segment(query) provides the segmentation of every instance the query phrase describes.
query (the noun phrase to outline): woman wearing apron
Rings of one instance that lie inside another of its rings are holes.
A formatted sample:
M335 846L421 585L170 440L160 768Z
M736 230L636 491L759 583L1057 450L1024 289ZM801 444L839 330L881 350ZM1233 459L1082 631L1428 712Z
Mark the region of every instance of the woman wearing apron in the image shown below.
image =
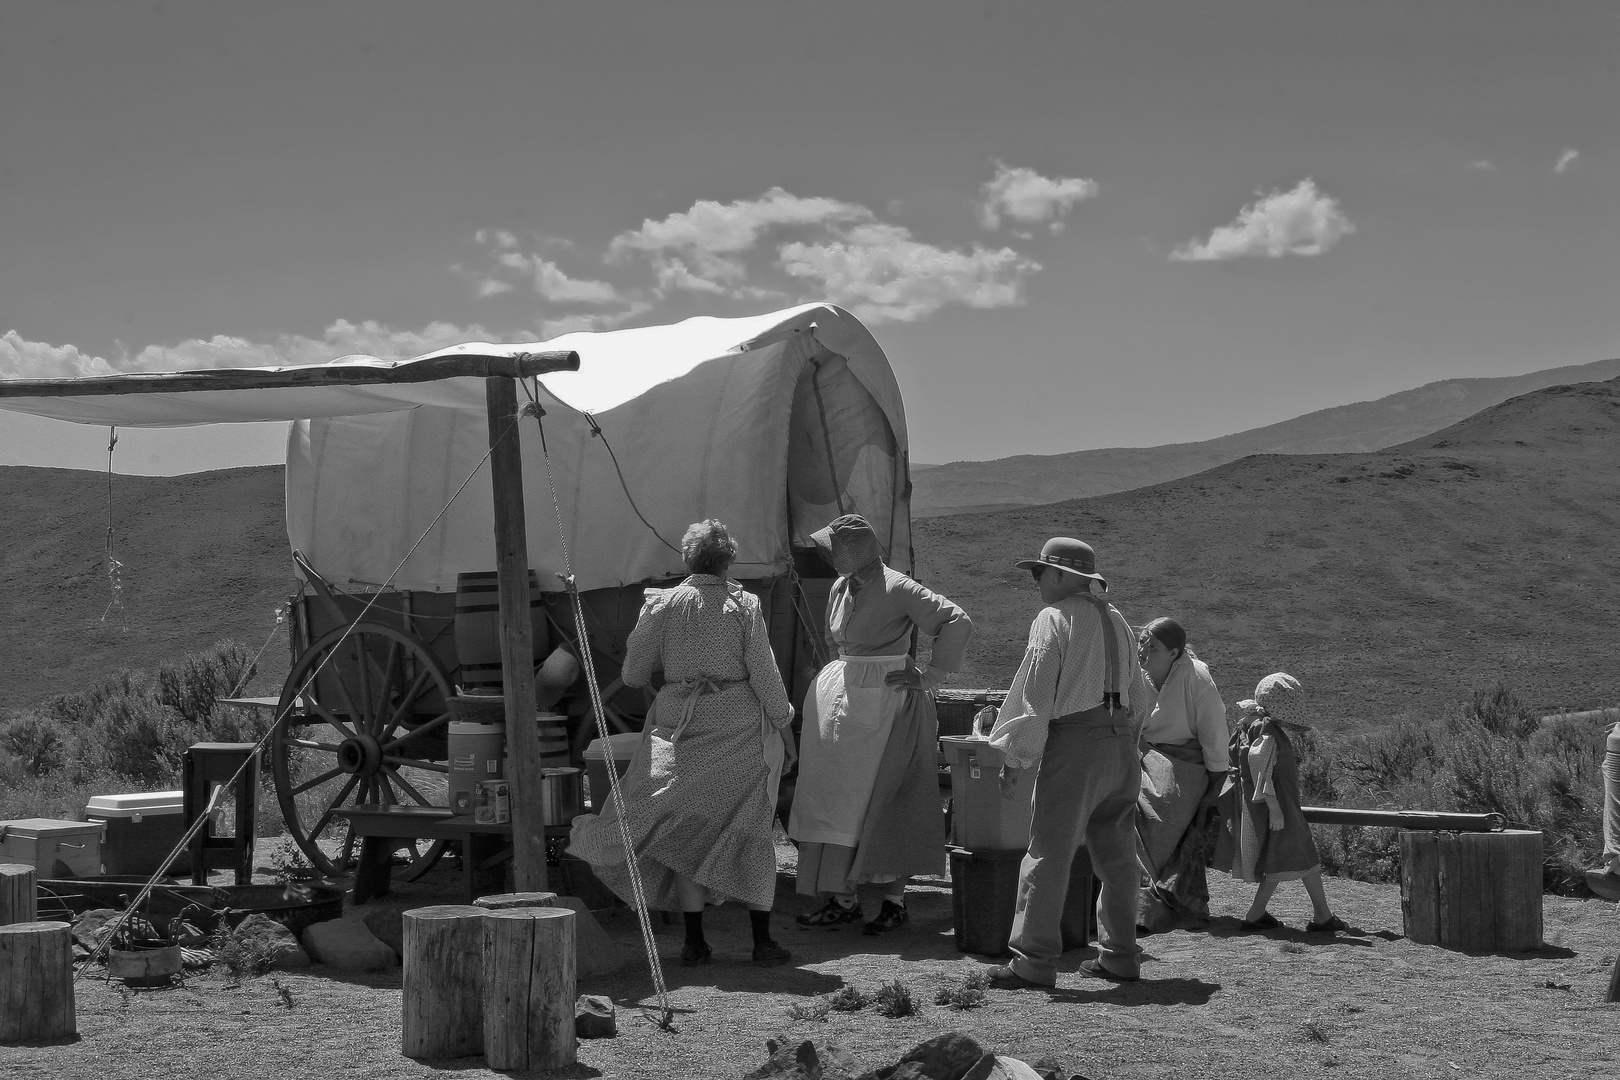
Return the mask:
M870 525L859 515L845 515L812 536L839 575L828 598L828 639L836 658L823 668L805 700L799 773L788 834L799 844L798 892L827 897L823 907L796 920L803 927L835 927L863 920L855 889L863 881L883 885L881 912L865 926L870 935L896 930L908 920L904 896L907 881L912 875L944 873L945 853L937 774L937 725L931 691L962 664L972 625L962 608L882 563L882 550ZM913 633L933 640L929 665L921 668L910 655Z

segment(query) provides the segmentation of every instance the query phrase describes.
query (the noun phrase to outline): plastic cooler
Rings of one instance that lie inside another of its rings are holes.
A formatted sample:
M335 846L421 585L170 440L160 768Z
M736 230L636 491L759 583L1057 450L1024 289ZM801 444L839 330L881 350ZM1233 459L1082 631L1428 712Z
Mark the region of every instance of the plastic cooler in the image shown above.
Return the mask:
M954 937L960 951L996 957L1006 952L1015 914L1019 876L1024 850L969 849L955 846L949 849ZM1074 855L1060 928L1063 950L1082 948L1095 938L1095 918L1097 887L1087 850L1082 848Z
M26 863L34 866L39 878L82 878L99 876L102 872L101 849L101 823L37 818L0 821L0 862Z
M85 808L90 821L105 825L101 854L105 872L110 875L150 875L159 869L165 856L180 842L186 830L183 791L174 791L91 796ZM182 851L168 869L170 873L188 872L190 868L189 852Z
M960 847L977 850L1025 850L1029 842L1035 769L1026 769L1019 772L1012 798L1005 797L1000 789L999 772L1005 756L1000 751L990 746L986 738L974 736L942 736L939 741L951 772L953 842Z
M451 807L459 814L472 813L477 783L503 778L503 760L505 749L505 724L474 723L452 719L448 726L448 753L449 757L448 790Z
M611 756L617 775L623 777L642 739L640 731L613 734L606 743L601 738L590 741L582 756L586 766L591 812L599 814L606 803L611 789L607 771L607 760Z

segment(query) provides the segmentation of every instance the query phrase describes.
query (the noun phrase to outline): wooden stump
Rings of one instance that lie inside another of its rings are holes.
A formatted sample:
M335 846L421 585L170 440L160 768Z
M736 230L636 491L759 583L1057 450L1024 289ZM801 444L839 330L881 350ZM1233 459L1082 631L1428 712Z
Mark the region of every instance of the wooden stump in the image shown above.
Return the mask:
M35 922L37 915L37 893L35 868L31 864L0 863L0 926L18 923Z
M501 1071L558 1070L576 1063L575 1009L576 985L574 912L561 908L516 908L489 912L484 921L484 1051L487 1067Z
M483 920L488 910L468 905L443 905L413 909L403 913L403 936L402 1055L417 1059L465 1057L484 1052L483 993Z
M0 927L0 1042L47 1041L77 1034L73 974L71 926L65 922L33 921Z
M1522 952L1540 948L1543 942L1543 837L1539 831L1515 830L1491 833L1459 833L1407 830L1400 833L1402 905L1406 937L1414 942L1470 952Z
M493 910L504 910L516 908L539 907L556 907L557 894L553 892L530 892L528 893L504 893L479 897L473 902L478 908Z

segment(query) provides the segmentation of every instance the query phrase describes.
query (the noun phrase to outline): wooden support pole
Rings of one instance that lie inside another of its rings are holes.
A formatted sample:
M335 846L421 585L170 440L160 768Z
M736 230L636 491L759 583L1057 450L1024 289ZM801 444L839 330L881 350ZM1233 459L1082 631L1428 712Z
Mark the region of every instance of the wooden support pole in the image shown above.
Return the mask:
M507 378L489 378L485 381L491 456L495 541L500 609L501 656L505 697L505 725L510 765L514 889L521 892L547 891L542 790L542 767L537 729L529 600L526 526L522 476L520 428L515 381Z
M0 863L0 926L36 921L37 913L37 892L35 867L29 864Z
M0 1042L47 1041L76 1035L76 1012L73 979L71 926L65 922L35 921L0 927Z
M488 910L470 905L442 905L415 909L403 912L402 1054L415 1060L473 1056L483 1053L483 919Z
M485 995L484 1000L484 1051L487 1067L499 1071L557 1070L573 1065L576 1059L575 1013L576 985L574 912L561 908L519 908L490 912L484 920Z

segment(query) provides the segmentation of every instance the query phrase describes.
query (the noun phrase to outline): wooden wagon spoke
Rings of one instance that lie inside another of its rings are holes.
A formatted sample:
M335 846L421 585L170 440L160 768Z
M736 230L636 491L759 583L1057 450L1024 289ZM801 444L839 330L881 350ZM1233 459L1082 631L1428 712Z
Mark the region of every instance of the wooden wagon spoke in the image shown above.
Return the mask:
M389 751L396 749L403 743L413 738L433 732L446 725L451 719L450 713L446 712L425 723L416 726L406 731L393 740L382 744L382 749L385 754Z
M431 687L433 674L430 670L423 670L417 677L393 707L386 720L379 724L376 735L380 738L402 723L401 718L410 716L410 707Z
M315 700L311 699L310 710L315 714L320 716L324 721L347 739L355 739L355 733L345 722L339 719L337 715Z
M339 746L335 744L323 743L309 739L290 737L281 740L283 745L297 747L309 750L331 753L335 753L339 750Z
M442 763L415 759L385 754L382 759L384 765L398 767L402 766L443 773L449 773L449 765Z
M370 670L372 666L369 650L363 632L356 631L349 640L349 647L354 650L355 672L359 684L358 702L366 709L358 708L341 674L336 680L357 728L370 733L374 715L369 709L372 703Z
M360 779L357 775L351 775L340 790L338 794L307 834L313 842L331 821L335 811Z
M357 838L353 829L350 827L345 838L343 849L339 862L340 866L346 868L352 864L355 843Z
M290 794L296 796L342 774L342 769L335 767L290 789Z
M431 806L434 805L420 793L417 788L402 776L394 766L384 765L384 771L402 791L409 795L420 806Z
M393 707L391 701L391 690L400 660L401 643L390 638L388 652L386 661L382 668L375 708L376 726L372 733L378 736L383 735L399 713L398 707ZM369 658L369 650L365 651Z

